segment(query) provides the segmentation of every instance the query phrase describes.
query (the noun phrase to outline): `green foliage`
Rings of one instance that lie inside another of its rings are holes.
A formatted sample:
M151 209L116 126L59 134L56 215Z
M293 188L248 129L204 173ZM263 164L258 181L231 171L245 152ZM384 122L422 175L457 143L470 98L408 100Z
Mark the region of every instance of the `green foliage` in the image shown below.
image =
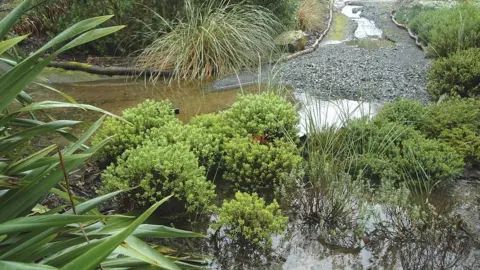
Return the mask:
M384 179L392 180L398 183L406 182L416 187L419 182L422 187L426 185L430 191L436 183L443 180L460 175L463 170L464 165L462 157L456 153L454 149L450 147L446 144L432 139L427 139L412 127L393 122L380 121L380 120L369 122L363 119L351 121L346 128L347 136L352 136L357 139L355 143L355 152L358 157L353 173L357 173L357 177L368 179L375 183L379 183Z
M433 56L438 57L445 57L462 50L473 48L480 47L480 9L474 5L470 4L461 4L454 8L450 9L444 9L422 12L407 24L428 46L428 53Z
M249 95L239 96L237 102L233 104L231 108L224 114L229 126L237 130L246 130L247 133L253 136L262 136L269 140L282 139L294 141L298 139L297 130L297 126L299 122L295 107L281 96L275 94L265 93L258 95Z
M169 194L173 194L184 205L187 212L198 212L211 210L211 206L212 200L215 196L215 186L211 183L207 181L203 167L199 167L197 157L190 151L190 147L184 143L176 143L163 145L150 141L134 149L127 150L118 160L117 164L110 165L102 174L102 178L104 185L106 191L139 187L128 193L129 201L135 205L148 205L157 201Z
M433 96L438 99L442 94L453 95L457 95L461 97L476 97L480 95L480 48L471 48L466 50L457 52L445 58L436 59L433 64L428 74L428 86L427 91Z
M474 165L479 164L480 160L480 101L473 99L464 99L452 98L444 101L436 105L430 105L428 112L428 122L422 127L421 131L426 134L428 138L437 138L453 147L464 158L466 163L470 165Z
M259 61L270 56L275 49L274 38L282 26L270 11L260 6L241 4L232 4L225 0L216 1L210 0L196 6L192 0L185 1L184 14L180 20L171 26L172 31L158 38L142 52L138 59L138 65L144 69L155 68L161 70L173 70L173 77L179 80L186 79L205 79L217 75L227 75L245 68L250 68L258 65ZM158 80L158 76L152 79Z
M410 125L430 139L437 139L449 145L459 154L463 157L466 164L471 165L478 164L480 155L480 101L473 99L448 98L438 104L423 106L416 101L401 100L385 105L380 111L377 118L406 125Z
M109 16L87 19L76 24L54 38L41 49L31 54L24 60L0 76L0 168L0 269L97 269L110 256L109 263L127 259L129 263L150 265L167 269L179 269L176 263L164 256L137 236L152 238L171 237L198 237L202 235L157 225L141 225L166 198L159 202L135 219L123 216L104 216L95 208L122 192L117 191L88 200L76 197L55 187L66 190L61 181L68 182L68 175L79 167L106 143L106 140L90 148L84 144L99 127L105 117L102 117L77 138L68 133L65 128L80 123L80 121L64 120L41 121L34 115L39 111L45 113L48 109L61 108L72 108L87 109L110 114L98 108L84 104L48 101L34 102L28 94L23 91L58 54L74 47L117 31L122 27L92 29L109 19ZM25 0L0 21L0 54L11 50L20 39L6 39L6 35L14 24L33 1ZM34 152L29 144L32 139L53 133L61 134L71 142L62 149L54 144ZM51 192L72 203L51 209L44 205L38 205ZM41 59L47 50L53 47L61 47L45 59ZM39 207L44 209L41 214L36 211Z
M225 171L223 176L225 180L233 184L236 190L242 190L257 191L264 189L279 191L284 188L295 186L297 180L301 179L302 175L302 159L295 144L278 140L272 143L264 144L253 140L249 138L235 138L225 144Z
M217 221L213 226L216 230L223 228L230 239L242 243L249 243L261 247L267 248L271 247L271 234L281 234L285 231L288 217L283 216L278 204L275 200L267 206L263 198L259 198L256 193L251 194L237 192L234 199L229 201L225 201L219 211L219 216Z
M149 129L160 127L168 123L181 124L175 117L169 101L162 101L158 102L151 100L147 100L133 108L125 109L122 115L124 119L130 122L130 124L111 118L106 120L99 132L93 138L93 145L111 136L114 136L99 154L100 157L105 159L110 162L114 161L119 156L127 149L133 149L146 139L146 135Z
M191 146L193 151L199 159L199 164L206 167L221 166L223 162L224 144L232 138L238 136L240 136L241 132L228 125L225 119L225 116L222 112L217 114L206 114L195 117L190 121L186 127L188 140Z
M385 120L389 122L396 122L408 125L411 125L418 129L419 128L425 125L426 121L427 107L420 103L419 101L406 99L400 99L394 102L385 104L377 114L376 119L380 119Z

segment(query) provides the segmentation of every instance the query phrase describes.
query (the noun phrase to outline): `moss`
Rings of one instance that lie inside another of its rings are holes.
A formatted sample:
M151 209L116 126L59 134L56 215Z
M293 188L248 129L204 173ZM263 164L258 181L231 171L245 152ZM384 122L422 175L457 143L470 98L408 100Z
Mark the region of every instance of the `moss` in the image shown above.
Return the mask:
M111 78L111 77L94 74L86 73L88 72L78 71L67 70L60 68L56 68L48 67L43 70L44 71L40 74L45 78L51 83L68 83L84 81L94 81L98 80Z
M343 40L345 39L347 34L346 31L346 27L348 24L348 17L341 13L335 13L331 28L327 37L326 40Z

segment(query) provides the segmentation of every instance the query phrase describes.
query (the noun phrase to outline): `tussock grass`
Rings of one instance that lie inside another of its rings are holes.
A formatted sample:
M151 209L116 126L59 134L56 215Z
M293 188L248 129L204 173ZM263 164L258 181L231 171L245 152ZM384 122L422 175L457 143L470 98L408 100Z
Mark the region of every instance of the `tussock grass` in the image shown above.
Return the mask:
M171 32L159 38L143 51L138 58L138 65L145 69L153 68L163 70L173 70L173 75L172 79L187 80L198 78L202 80L217 75L224 75L255 66L262 59L269 57L275 50L274 37L282 28L276 17L268 10L259 6L243 4L231 4L225 0L217 1L209 0L199 6L188 0L185 4L185 9L183 17L171 25ZM155 76L154 81L159 78Z
M301 30L307 31L318 30L322 30L325 24L325 22L328 16L328 1L324 0L302 0L300 4L296 13L297 22Z

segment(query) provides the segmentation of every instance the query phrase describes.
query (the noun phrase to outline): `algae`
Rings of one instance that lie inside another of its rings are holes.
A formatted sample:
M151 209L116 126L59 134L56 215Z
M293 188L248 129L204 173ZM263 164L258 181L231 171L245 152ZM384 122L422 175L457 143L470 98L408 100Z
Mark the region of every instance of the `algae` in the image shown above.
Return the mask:
M343 14L341 13L334 13L334 16L331 28L328 35L327 34L326 40L345 40L347 36L347 27L349 18Z

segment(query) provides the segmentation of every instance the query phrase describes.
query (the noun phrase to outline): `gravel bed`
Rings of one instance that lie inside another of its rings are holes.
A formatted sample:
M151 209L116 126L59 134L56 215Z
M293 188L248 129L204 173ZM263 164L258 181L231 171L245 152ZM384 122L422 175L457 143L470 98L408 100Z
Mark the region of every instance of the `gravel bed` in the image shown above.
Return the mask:
M394 46L375 49L369 49L343 44L334 44L322 46L313 53L297 58L287 63L281 70L281 81L294 87L297 91L310 93L324 100L337 99L344 99L387 102L400 98L418 99L425 102L430 99L425 91L427 71L430 65L430 60L426 58L424 53L416 47L405 31L396 27L389 19L389 3L366 3L361 14L369 19L375 21L376 25L384 31L384 35L395 42Z

